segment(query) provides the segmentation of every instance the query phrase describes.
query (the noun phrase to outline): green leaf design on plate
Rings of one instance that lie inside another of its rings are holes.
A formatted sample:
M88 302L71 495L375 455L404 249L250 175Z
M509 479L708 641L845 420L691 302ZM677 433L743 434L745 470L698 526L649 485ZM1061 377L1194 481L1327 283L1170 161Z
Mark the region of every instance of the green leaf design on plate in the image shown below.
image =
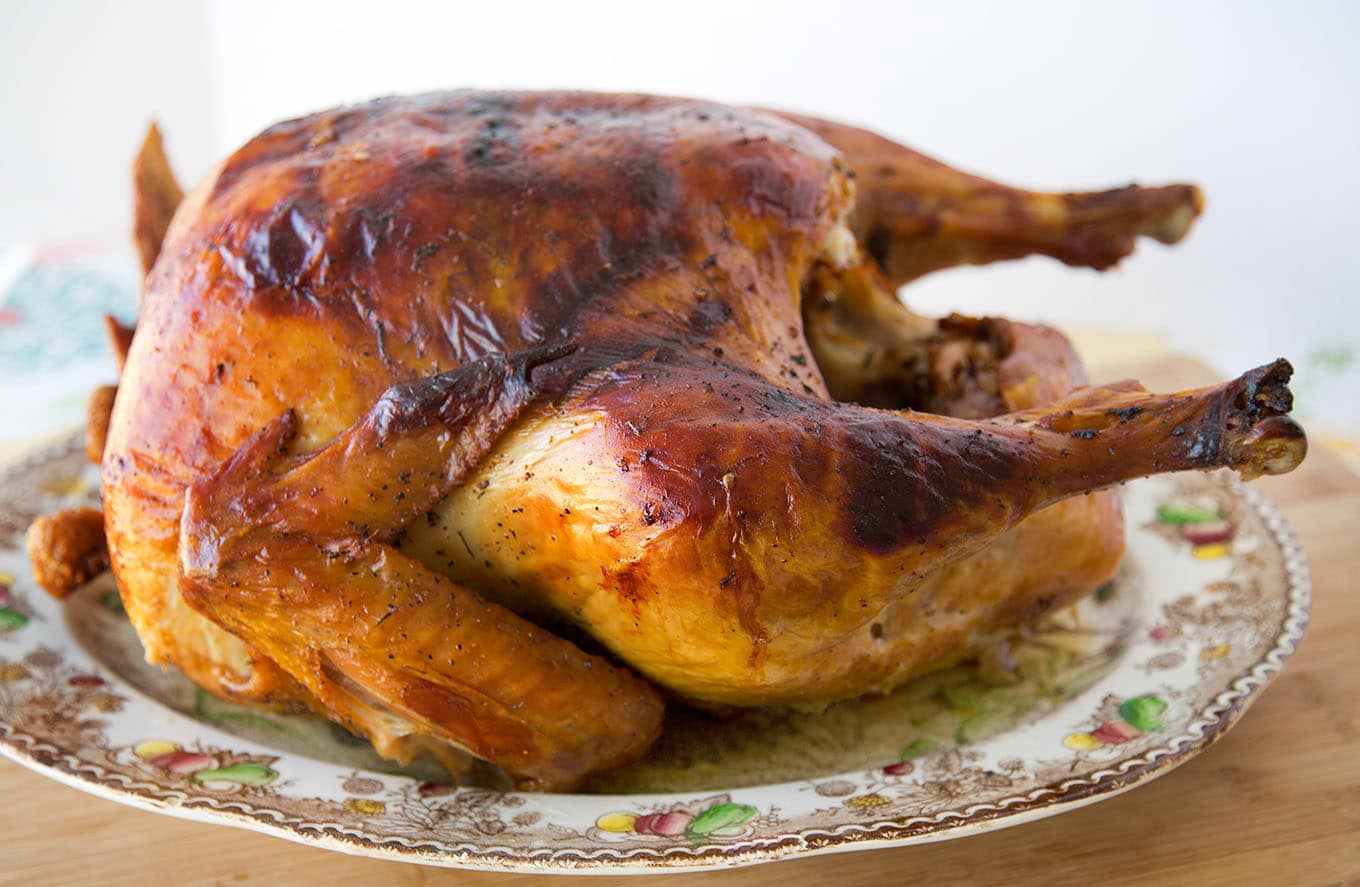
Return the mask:
M1065 699L1072 699L1079 695L1086 690L1103 674L1109 670L1108 660L1102 660L1083 668L1077 669L1065 676L1060 683L1055 683L1052 687L1052 692ZM1121 657L1124 648L1122 644L1114 644L1109 647L1109 655L1112 660Z
M957 726L954 733L954 743L961 746L1000 731L1005 728L1013 716L1013 711L1005 708L998 708L997 710L985 711L963 719Z
M17 611L6 607L0 607L0 630L12 630L22 628L29 622L29 617Z
M1157 695L1148 694L1131 698L1123 702L1119 708L1119 714L1129 725L1146 732L1161 730L1163 725L1161 717L1168 707L1168 703Z
M758 814L758 810L750 805L727 802L707 809L694 818L686 828L686 834L691 837L702 837L717 831L738 827L748 822Z
M99 598L99 602L102 607L111 613L118 615L124 615L125 611L119 593L115 591L106 591Z
M228 727L237 726L269 732L285 733L296 735L296 731L285 723L263 716L247 713L231 713L218 713L214 719L219 725Z
M982 706L981 695L965 684L954 684L941 687L941 695L948 706L954 711L967 715L975 714Z
M279 773L270 767L259 764L239 764L221 768L196 772L191 778L194 782L224 781L256 786L262 786L272 783L279 777Z
M1159 506L1156 510L1156 518L1160 523L1179 526L1207 523L1219 521L1223 518L1217 511L1188 505L1180 505L1173 504Z
M194 711L197 716L219 726L245 728L270 733L281 733L298 736L297 730L284 719L260 714L218 699L200 688L196 690Z

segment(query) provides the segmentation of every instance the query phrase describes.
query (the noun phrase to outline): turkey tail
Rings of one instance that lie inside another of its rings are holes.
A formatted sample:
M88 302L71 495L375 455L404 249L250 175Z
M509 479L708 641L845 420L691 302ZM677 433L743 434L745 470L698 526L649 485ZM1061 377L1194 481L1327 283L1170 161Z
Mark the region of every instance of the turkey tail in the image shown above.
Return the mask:
M133 166L134 202L134 238L140 257L144 275L149 273L158 255L171 220L184 195L169 165L159 127L153 122L149 128Z

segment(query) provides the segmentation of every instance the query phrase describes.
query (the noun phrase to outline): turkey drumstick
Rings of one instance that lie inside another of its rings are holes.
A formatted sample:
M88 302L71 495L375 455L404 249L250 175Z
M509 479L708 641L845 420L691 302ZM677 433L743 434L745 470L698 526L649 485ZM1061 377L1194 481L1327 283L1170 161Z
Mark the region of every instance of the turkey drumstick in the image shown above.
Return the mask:
M1195 186L1182 184L1147 188L1134 185L1100 192L1043 193L1014 188L963 172L869 131L802 115L784 114L787 119L810 128L840 150L857 174L858 196L853 222L854 232L896 286L937 270L963 264L983 264L1041 253L1070 265L1105 270L1132 252L1136 236L1147 236L1169 245L1181 240L1203 208L1203 196Z

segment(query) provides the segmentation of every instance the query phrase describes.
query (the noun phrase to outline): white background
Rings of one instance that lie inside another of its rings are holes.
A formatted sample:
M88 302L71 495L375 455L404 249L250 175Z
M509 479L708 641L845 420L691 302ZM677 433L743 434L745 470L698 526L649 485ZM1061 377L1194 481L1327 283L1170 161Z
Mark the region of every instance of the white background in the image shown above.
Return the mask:
M161 120L173 161L186 183L270 121L323 107L389 93L457 86L562 87L662 92L787 107L868 125L961 167L1026 186L1057 189L1187 180L1201 184L1209 209L1190 238L1174 250L1147 242L1120 270L1103 276L1040 259L932 276L909 290L914 306L933 311L1001 312L1063 324L1157 333L1232 373L1285 354L1303 369L1353 361L1327 406L1338 426L1356 425L1355 353L1360 349L1360 218L1360 3L980 3L970 2L824 3L657 2L433 3L385 2L24 2L0 5L0 242L124 238L129 207L128 164L149 118Z

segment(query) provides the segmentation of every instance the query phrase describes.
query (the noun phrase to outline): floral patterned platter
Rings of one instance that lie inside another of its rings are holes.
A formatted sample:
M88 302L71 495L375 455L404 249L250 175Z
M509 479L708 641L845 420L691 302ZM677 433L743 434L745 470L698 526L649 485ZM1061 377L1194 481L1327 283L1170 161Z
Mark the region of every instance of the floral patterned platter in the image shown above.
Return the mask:
M57 780L109 799L186 818L237 826L345 852L436 865L486 869L615 873L735 866L804 855L942 840L1040 818L1117 794L1175 767L1222 736L1278 672L1301 638L1309 612L1309 579L1303 554L1284 520L1259 493L1223 474L1162 477L1127 485L1128 554L1119 576L1077 606L1032 629L999 637L980 662L929 675L886 697L842 703L819 715L761 712L725 719L677 710L648 760L598 779L587 795L505 793L485 786L454 786L430 763L395 771L360 740L320 720L262 714L223 703L196 690L181 677L146 665L109 579L98 580L61 605L34 588L23 551L23 531L37 513L97 500L97 476L74 439L10 468L0 479L0 752Z

